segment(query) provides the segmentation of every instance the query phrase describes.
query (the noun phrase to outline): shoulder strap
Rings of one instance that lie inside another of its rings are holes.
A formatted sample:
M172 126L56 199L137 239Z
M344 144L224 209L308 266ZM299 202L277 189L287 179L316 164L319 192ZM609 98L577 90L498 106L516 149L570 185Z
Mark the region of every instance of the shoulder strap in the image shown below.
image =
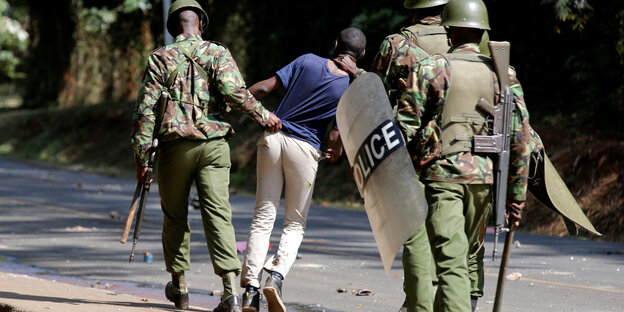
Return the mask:
M185 56L191 63L195 65L198 70L205 80L208 80L208 76L205 70L191 57L192 55L202 42L201 40L197 40L191 47L191 53L190 53L179 45L176 45L177 47ZM165 88L168 90L171 86L181 67L186 62L181 62L176 66L175 70L170 73L168 78L165 84Z
M192 55L202 42L201 40L197 40L191 47L190 52L180 46L178 46L179 49L192 64L194 64L204 79L208 81L208 76L206 72L203 68L203 67L198 64L196 60L192 57Z
M491 62L491 58L483 55L471 53L470 54L458 53L450 53L445 55L445 57L449 60L459 60L473 62L487 62L485 63Z
M445 27L437 27L433 28L423 28L418 30L418 35L422 36L437 35L446 35L446 30L443 28Z

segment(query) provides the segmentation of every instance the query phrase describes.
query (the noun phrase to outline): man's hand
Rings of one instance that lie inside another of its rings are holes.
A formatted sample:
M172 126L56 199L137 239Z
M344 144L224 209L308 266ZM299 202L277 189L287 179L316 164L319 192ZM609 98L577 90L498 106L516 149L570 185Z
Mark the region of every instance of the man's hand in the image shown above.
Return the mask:
M525 205L525 202L512 201L507 203L507 212L506 217L509 221L510 225L513 226L517 227L519 226L519 222L521 219L521 213Z
M362 69L358 68L356 63L354 59L353 58L348 56L341 55L336 58L332 60L339 68L348 73L350 77L355 77L361 70Z
M270 112L269 114L269 118L266 125L265 129L270 132L276 132L282 129L282 124L280 118L275 115L274 113Z
M141 166L137 166L136 178L144 185L148 185L152 183L153 182L153 178L149 178L151 179L148 181L146 181L146 176L149 168L146 165L145 167Z
M343 148L338 129L333 128L335 129L331 129L328 135L328 147L325 153L325 158L327 158L330 163L336 162L342 154Z

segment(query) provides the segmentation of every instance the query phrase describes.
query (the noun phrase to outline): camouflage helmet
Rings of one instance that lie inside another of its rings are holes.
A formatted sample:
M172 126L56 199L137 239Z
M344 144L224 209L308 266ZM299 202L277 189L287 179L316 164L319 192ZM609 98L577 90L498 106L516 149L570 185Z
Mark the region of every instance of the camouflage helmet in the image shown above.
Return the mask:
M480 0L450 0L444 8L441 18L441 25L444 26L471 28L490 30L488 15L486 5Z
M178 13L183 10L187 10L189 9L195 11L198 15L202 24L202 34L206 29L209 21L207 13L203 9L199 3L195 0L176 0L171 6L168 13L167 25L167 29L169 33L173 36L177 36L177 29Z
M405 0L404 5L405 8L410 9L418 9L432 7L446 4L449 0Z

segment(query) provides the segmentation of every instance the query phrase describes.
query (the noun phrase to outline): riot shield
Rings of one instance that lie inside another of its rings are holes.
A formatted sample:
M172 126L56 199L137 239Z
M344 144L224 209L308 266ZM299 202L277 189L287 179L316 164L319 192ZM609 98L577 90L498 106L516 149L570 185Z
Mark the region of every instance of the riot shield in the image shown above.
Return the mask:
M404 243L424 222L428 209L424 194L412 164L402 135L394 119L393 113L382 82L376 74L366 73L357 78L344 93L338 105L336 118L342 141L360 194L364 199L364 204L386 273L389 274L394 258Z
M570 235L578 235L577 225L581 226L593 234L601 236L602 234L597 231L586 216L557 171L543 149L539 149L537 157L531 157L530 172L535 172L534 176L529 178L528 189L539 201L552 210L562 216L563 220Z

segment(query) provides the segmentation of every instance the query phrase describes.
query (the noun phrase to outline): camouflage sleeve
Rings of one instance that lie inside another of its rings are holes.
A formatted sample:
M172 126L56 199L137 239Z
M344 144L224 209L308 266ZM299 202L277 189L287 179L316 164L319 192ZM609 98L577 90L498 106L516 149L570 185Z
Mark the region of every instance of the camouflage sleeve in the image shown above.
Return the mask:
M140 165L147 166L149 157L148 152L152 145L152 139L155 126L156 117L155 108L160 96L164 84L162 80L162 73L165 72L165 66L154 53L148 59L148 63L145 71L143 80L133 114L131 142L135 154L139 156Z
M405 137L407 142L411 141L417 134L422 125L422 117L426 109L433 110L430 114L443 105L448 93L450 74L450 68L444 57L430 57L411 67L408 75L407 86L400 99L398 106L396 115L399 126Z
M224 98L227 105L247 115L261 126L265 126L269 117L269 111L263 107L261 103L255 99L248 90L237 65L228 49L224 49L221 54L217 56L216 75L218 88Z
M386 83L386 78L388 74L392 60L392 48L390 42L388 38L385 38L380 46L379 50L374 59L371 66L370 71L378 74L384 83Z
M509 180L508 195L510 199L517 201L524 201L526 198L526 194L528 179L528 175L531 151L531 129L529 125L529 114L524 99L523 91L514 71L510 69L510 88L513 94L513 98L516 108L513 115L512 122L511 152L509 170Z

